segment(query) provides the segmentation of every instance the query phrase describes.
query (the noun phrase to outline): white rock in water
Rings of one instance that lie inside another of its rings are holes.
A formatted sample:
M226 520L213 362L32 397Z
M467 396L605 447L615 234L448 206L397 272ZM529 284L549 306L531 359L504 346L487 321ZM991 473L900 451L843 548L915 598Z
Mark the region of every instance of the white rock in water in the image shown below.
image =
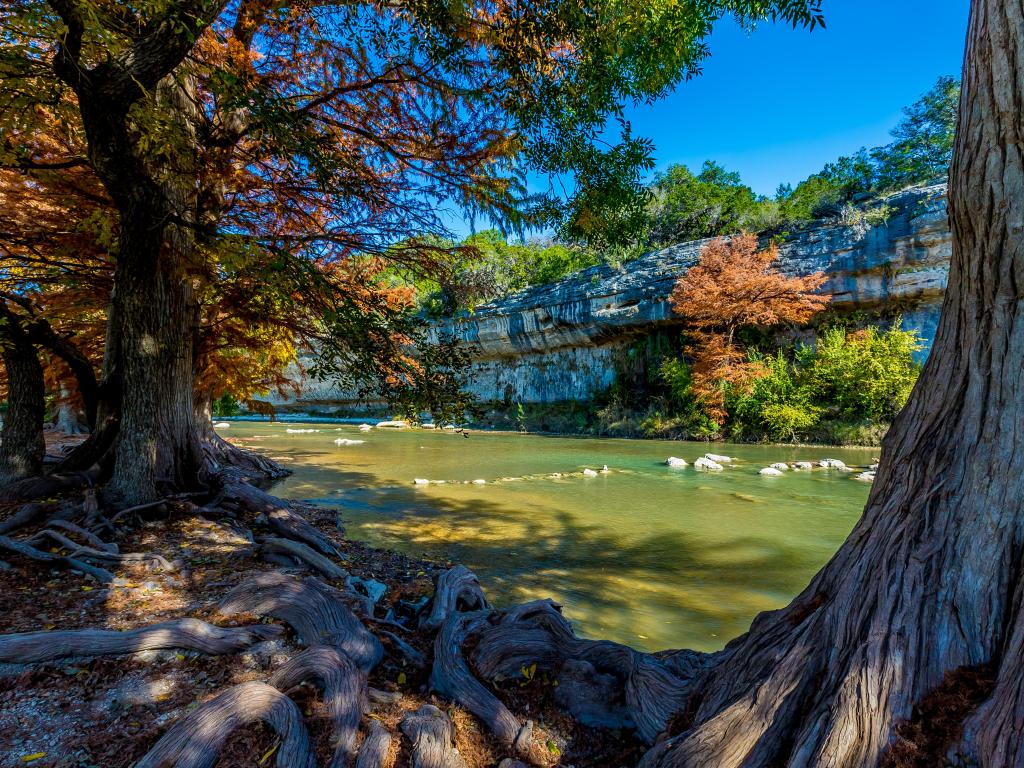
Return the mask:
M875 479L876 473L873 471L866 471L856 475L854 479L867 482L871 482Z
M405 428L409 426L408 422L403 420L394 420L392 421L386 421L378 422L376 425L377 428Z
M354 440L342 438L338 438L334 440L335 444L339 446L351 446L363 444L366 442L363 440Z
M591 469L587 468L583 470L583 475L586 477L597 477L598 473Z
M455 425L450 424L446 424L441 428L444 430L453 431L457 429Z
M706 453L703 457L713 462L722 463L728 463L733 461L733 458L728 456L714 454L710 453Z
M879 465L877 462L872 464L868 467L868 471L873 472L877 471L879 467Z
M419 478L415 478L413 482L417 485L427 485L431 482L427 479Z
M785 463L774 463L768 466L771 468L784 472L789 470L789 465Z
M472 484L478 485L482 485L486 484L486 480L482 479L476 479L472 481Z
M367 432L372 430L373 426L369 424L363 424L359 425L358 429L362 432Z
M694 463L694 468L698 470L709 471L720 471L725 470L723 466L715 461L706 456L697 459Z
M688 466L688 462L683 459L676 457L669 457L665 462L665 464L671 467L684 467Z
M847 466L840 460L827 458L819 461L818 463L820 467L835 469L847 469Z
M435 424L433 423L427 422L429 423L425 423L421 424L421 428L424 429L431 430L435 429Z
M760 470L759 474L763 476L782 476L783 472L773 467L768 467Z
M320 431L319 429L296 429L286 428L286 433L291 434L297 434L316 433Z
M806 461L798 461L793 463L793 468L797 470L809 470L813 468L813 463Z
M213 424L213 428L223 429L230 428L231 424L229 422L221 421L222 422L217 422Z
M603 467L601 471L600 469L601 474L606 474L610 472L610 471L607 465L603 465Z

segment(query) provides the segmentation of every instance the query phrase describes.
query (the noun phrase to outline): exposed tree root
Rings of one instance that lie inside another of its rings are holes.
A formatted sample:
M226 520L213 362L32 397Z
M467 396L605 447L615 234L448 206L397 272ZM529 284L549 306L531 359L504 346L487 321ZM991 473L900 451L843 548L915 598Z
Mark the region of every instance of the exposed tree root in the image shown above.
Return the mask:
M0 662L13 663L34 663L75 656L119 655L149 650L178 648L216 655L240 651L260 641L281 635L281 628L273 625L257 625L238 627L218 627L194 618L185 618L125 631L94 629L46 631L0 635Z
M366 674L347 655L336 649L326 646L315 646L300 653L275 672L268 682L275 687L284 692L304 682L312 682L321 689L333 724L332 740L335 750L330 768L345 768L355 756L358 731L362 715L367 708L366 687Z
M401 722L401 730L413 744L413 768L467 768L467 764L454 746L454 728L447 715L435 706L425 704L415 712L407 714Z
M65 520L55 519L50 519L47 524L51 527L57 527L79 536L89 543L89 545L95 549L111 553L119 553L119 548L117 544L110 542L106 542L93 533L75 524Z
M392 739L392 734L382 724L375 720L370 720L369 732L366 736L359 750L355 768L383 768L388 756Z
M102 583L111 583L115 577L108 571L73 558L41 551L23 542L15 540L5 536L0 536L0 549L4 549L30 559L47 563L51 565L76 571L93 577Z
M24 542L30 544L39 544L46 539L50 539L59 546L69 550L68 558L76 558L88 561L123 565L124 564L142 563L148 567L170 572L177 570L175 566L159 554L151 553L120 553L97 549L80 545L59 533L50 529L45 529Z
M56 510L56 506L51 503L42 503L32 502L22 506L12 515L5 520L0 521L0 535L5 535L26 526L31 525L53 514Z
M272 686L258 682L248 682L233 687L199 707L178 721L137 764L134 768L212 768L229 736L238 728L257 721L262 721L272 728L281 739L275 755L275 765L279 768L317 768L301 713L295 703Z
M484 721L490 730L506 745L520 747L524 741L521 737L527 727L522 725L501 701L489 691L475 678L462 653L462 646L467 636L480 630L486 625L490 614L487 610L469 613L452 613L445 621L435 640L434 649L434 663L430 678L430 684L433 690L465 707Z
M228 479L222 488L222 503L231 504L263 515L268 526L284 538L302 542L325 555L340 558L340 553L327 537L310 524L303 516L293 511L287 502L271 495L247 483Z
M349 577L348 572L308 546L300 541L276 537L264 537L258 541L266 552L293 558L323 575L332 579L343 581Z
M100 476L98 470L67 474L51 474L31 477L7 484L0 489L0 501L14 501L44 498L80 490L95 484Z
M383 657L383 649L379 641L348 608L343 594L313 577L300 578L282 573L272 572L257 575L237 586L220 602L219 610L224 614L250 613L277 618L291 625L305 645L329 645L343 651L365 671L372 669Z
M421 623L421 627L429 629L439 629L450 614L457 611L464 612L491 609L490 605L486 598L475 574L463 565L457 565L439 576L429 615Z
M536 664L539 670L556 671L558 666L570 660L587 662L598 672L613 675L621 684L622 702L608 701L607 717L612 722L615 718L614 705L622 703L639 736L648 743L652 743L684 705L694 681L705 672L710 662L707 655L690 652L682 658L673 657L671 665L652 655L610 641L594 641L577 638L556 604L548 599L522 605L502 613L498 621L483 628L473 655L473 662L480 674L489 679L517 676L522 668ZM586 691L586 676L576 678L581 689L577 691L567 689L559 692L562 702L601 702L596 697L600 691ZM630 723L622 722L619 727L628 727Z

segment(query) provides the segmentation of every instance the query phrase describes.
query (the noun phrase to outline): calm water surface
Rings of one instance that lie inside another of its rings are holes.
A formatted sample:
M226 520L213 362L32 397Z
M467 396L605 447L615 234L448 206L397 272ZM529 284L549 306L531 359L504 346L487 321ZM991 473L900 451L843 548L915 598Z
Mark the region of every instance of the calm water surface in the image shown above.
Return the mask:
M870 488L847 473L821 469L763 478L756 472L770 462L835 457L852 466L866 466L878 452L873 449L825 449L551 437L477 432L470 436L421 430L377 430L361 434L354 425L235 422L221 433L287 461L294 474L273 489L276 494L338 506L349 536L411 554L462 561L478 574L493 602L500 605L548 596L560 601L582 635L612 639L648 650L673 647L713 650L747 629L756 612L785 605L836 550L859 516ZM669 468L662 463L670 455L691 461L709 450L739 459L720 474ZM599 470L607 464L610 473L584 478L583 468ZM338 437L366 441L356 446L335 446ZM414 478L447 481L443 484L413 485ZM286 429L319 429L315 433L289 434Z

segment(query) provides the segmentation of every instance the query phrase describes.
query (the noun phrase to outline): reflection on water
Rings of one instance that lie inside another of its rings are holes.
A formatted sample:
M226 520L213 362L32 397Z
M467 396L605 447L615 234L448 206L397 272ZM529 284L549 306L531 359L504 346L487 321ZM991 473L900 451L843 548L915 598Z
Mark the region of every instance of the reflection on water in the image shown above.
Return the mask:
M715 446L677 442L563 438L509 434L461 435L443 432L382 430L360 433L354 426L316 425L317 433L286 433L296 425L235 422L224 433L287 461L294 474L273 490L279 495L337 505L350 536L415 555L457 560L476 570L493 601L499 605L550 595L562 604L583 635L613 639L641 648L687 647L712 651L747 629L755 613L785 605L838 548L860 514L869 488L849 473L818 469L775 477L759 477L758 470L772 462L833 457L859 467L870 463L876 451L857 449L802 449L783 446ZM708 450L740 459L718 475L663 465L670 454L691 461ZM338 437L365 440L363 445L336 446ZM596 477L582 476L584 467L599 471ZM415 485L414 478L446 482Z

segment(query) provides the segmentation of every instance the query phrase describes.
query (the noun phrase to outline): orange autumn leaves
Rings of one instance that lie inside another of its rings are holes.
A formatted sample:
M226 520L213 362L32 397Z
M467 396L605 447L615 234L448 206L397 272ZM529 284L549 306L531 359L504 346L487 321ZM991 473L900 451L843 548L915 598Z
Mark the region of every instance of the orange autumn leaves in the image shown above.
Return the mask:
M746 350L736 343L736 331L746 327L770 327L786 323L803 324L828 304L830 298L816 293L827 277L822 273L790 277L776 270L779 249L774 245L759 251L757 236L746 233L729 239L718 238L708 243L702 250L699 262L677 282L670 299L673 310L685 318L688 328L687 352L692 358L692 391L711 417L720 420L725 417L724 390L727 386L744 387L763 373L761 364L749 360Z

